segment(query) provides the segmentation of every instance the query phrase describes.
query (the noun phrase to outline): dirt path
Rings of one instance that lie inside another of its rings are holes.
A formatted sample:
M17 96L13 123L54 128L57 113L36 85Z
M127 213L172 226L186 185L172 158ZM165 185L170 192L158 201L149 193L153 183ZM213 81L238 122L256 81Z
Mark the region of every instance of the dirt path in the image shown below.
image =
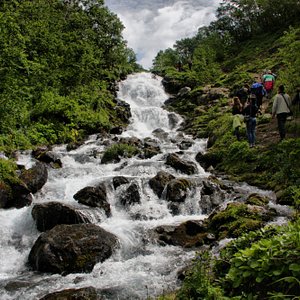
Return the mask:
M275 118L266 124L258 124L256 133L257 139L257 146L265 148L270 146L270 145L278 143L280 140L277 124L277 119ZM287 121L286 125L287 131L286 138L295 138L300 137L300 117L298 113L291 121ZM264 98L262 106L262 114L271 113L271 100Z

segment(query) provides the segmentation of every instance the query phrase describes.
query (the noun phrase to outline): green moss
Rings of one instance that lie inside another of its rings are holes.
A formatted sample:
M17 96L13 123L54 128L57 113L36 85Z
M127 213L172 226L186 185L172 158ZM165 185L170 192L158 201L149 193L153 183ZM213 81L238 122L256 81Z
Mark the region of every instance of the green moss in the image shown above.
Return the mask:
M218 237L220 239L227 237L236 237L242 235L243 233L258 229L264 224L264 218L259 210L251 209L247 204L234 202L228 204L225 210L216 213L209 218L209 227Z
M136 147L126 144L121 143L117 144L114 144L107 149L105 151L102 157L102 158L101 162L104 163L119 162L121 157L131 157L139 153L138 147L137 149Z
M20 182L16 170L17 172L17 166L15 162L11 160L1 159L0 160L0 181L1 181L6 184L11 184Z
M264 206L268 204L269 200L267 197L264 197L258 194L251 194L246 201L246 204L261 206Z

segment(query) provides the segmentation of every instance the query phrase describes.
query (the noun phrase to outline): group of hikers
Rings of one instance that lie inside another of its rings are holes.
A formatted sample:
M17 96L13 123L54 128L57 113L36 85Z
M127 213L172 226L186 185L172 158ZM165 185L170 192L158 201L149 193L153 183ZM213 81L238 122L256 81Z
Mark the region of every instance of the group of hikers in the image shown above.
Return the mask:
M267 100L272 98L276 77L271 70L266 71L260 76L255 77L253 84L250 87L247 83L240 89L235 94L232 107L233 121L233 127L234 133L238 140L240 140L240 129L245 122L248 141L250 147L254 147L256 140L256 127L257 121L256 119L257 115L262 114L262 107L264 96ZM273 98L272 113L272 117L277 119L279 135L282 141L286 136L286 132L285 127L288 117L292 116L292 111L291 106L296 105L300 107L300 89L297 89L296 94L292 101L289 95L285 91L285 87L282 85L278 85L277 93Z

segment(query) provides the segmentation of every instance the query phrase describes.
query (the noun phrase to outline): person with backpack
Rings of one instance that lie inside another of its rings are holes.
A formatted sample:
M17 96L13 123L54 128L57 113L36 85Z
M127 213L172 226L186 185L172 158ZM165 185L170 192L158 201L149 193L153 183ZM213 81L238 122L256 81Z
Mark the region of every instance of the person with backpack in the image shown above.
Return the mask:
M240 131L239 131L242 126L243 117L242 114L243 107L238 97L234 97L233 100L232 112L233 118L233 132L239 142L240 140Z
M285 93L285 87L281 84L278 88L278 93L275 95L273 104L272 109L272 115L273 119L275 116L277 117L278 127L280 138L281 141L285 138L286 134L285 126L286 122L288 116L292 114L292 112L290 108L291 106L291 100L288 94Z
M250 88L248 84L243 84L245 85L236 92L236 97L238 97L242 105L243 105L247 102L250 92Z
M257 122L256 120L256 116L258 112L258 106L256 105L257 101L257 98L255 94L251 94L249 100L246 105L243 111L244 119L246 123L246 128L248 141L251 148L254 147L256 140L256 126Z
M259 110L262 104L262 100L265 94L266 94L263 84L257 80L256 79L252 85L251 84L250 92L251 94L256 96L256 100L257 102L256 104L257 106Z
M266 91L266 95L269 100L271 97L275 82L275 77L270 69L269 71L268 69L267 73L262 76L262 80L264 87Z

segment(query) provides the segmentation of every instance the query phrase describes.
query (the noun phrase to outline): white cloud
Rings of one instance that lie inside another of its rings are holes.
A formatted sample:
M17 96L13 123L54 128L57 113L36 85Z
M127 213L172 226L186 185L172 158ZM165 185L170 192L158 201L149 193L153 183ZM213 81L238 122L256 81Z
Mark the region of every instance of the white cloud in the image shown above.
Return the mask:
M152 1L150 6L148 1L135 1L133 0L124 2L116 0L110 0L105 3L119 16L125 27L124 37L128 42L128 46L132 48L137 54L138 62L146 68L151 67L152 61L158 52L174 45L177 40L194 35L201 26L208 25L215 17L215 11L221 0L200 0L178 1L174 0L164 1L160 0Z

